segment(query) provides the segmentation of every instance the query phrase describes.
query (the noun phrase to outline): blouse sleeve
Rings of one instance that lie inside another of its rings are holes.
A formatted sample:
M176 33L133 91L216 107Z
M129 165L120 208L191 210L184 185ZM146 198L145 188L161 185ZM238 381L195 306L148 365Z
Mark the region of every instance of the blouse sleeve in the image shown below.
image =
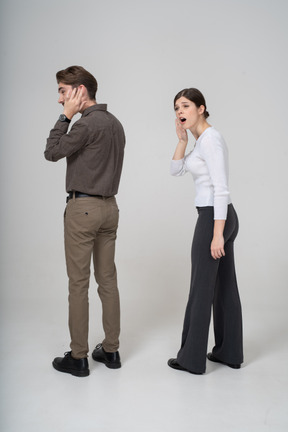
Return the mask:
M187 171L185 164L185 158L178 160L172 160L170 166L170 174L173 176L180 176L184 175Z
M226 220L227 214L229 196L228 181L228 153L224 140L222 143L220 137L205 137L201 143L200 150L207 165L208 170L214 190L214 220Z

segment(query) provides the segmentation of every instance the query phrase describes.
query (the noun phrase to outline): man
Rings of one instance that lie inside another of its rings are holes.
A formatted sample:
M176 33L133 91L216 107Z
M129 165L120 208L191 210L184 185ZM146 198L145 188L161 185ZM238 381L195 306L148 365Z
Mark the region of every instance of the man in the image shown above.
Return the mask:
M58 102L63 105L64 109L49 136L44 154L46 159L55 162L62 158L67 157L66 190L68 194L64 220L64 230L66 265L69 282L69 327L71 339L70 352L65 353L64 357L56 357L53 362L53 367L59 371L81 377L89 375L88 354L88 294L91 256L93 256L94 272L103 311L103 325L105 336L102 344L98 344L92 354L93 359L115 369L121 367L119 351L120 309L116 270L114 262L116 233L118 225L119 213L115 197L118 191L124 155L125 137L122 125L107 109L107 104L97 104L96 100L97 82L93 75L80 66L72 66L60 71L56 75L58 86L59 98ZM69 124L76 113L82 113L81 118L75 122L68 133Z

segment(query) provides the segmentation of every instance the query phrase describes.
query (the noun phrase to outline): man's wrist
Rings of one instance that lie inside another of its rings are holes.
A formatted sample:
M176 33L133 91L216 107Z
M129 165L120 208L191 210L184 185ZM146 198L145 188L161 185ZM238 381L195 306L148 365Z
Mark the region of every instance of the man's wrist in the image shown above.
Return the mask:
M71 120L72 120L73 117L76 113L66 108L65 109L65 105L64 107L63 114L66 115L67 118Z

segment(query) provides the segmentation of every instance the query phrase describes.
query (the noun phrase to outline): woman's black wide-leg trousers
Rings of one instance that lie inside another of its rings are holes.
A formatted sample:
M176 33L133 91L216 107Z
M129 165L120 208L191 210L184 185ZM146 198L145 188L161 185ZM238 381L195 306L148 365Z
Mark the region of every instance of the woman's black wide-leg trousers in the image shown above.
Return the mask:
M204 373L206 369L206 359L209 329L211 317L211 311L213 305L213 312L215 343L212 354L221 361L233 364L242 364L243 358L242 313L236 277L234 259L234 241L237 235L239 226L236 211L231 203L228 207L228 213L224 231L225 247L225 256L215 261L211 255L210 247L213 236L214 222L214 207L198 207L198 218L195 229L192 246L192 271L190 292L184 320L181 346L176 359L180 365L191 372Z

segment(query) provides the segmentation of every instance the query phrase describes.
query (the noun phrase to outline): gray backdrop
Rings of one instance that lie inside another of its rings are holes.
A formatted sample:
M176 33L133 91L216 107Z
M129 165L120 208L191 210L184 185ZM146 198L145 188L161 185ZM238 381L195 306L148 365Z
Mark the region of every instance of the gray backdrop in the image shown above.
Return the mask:
M67 298L62 219L65 202L65 160L54 164L46 161L43 156L47 136L62 110L57 104L56 71L74 64L82 65L95 75L99 84L98 103L108 103L108 109L120 119L126 129L127 141L125 161L118 199L121 216L117 249L117 262L123 310L122 319L125 331L145 325L153 327L175 319L180 330L190 277L190 246L196 217L193 182L190 175L175 179L169 175L169 165L177 140L174 125L173 98L184 87L196 87L203 91L211 117L210 122L224 134L230 153L230 186L232 198L240 219L240 231L236 247L238 277L244 312L244 319L253 323L255 309L261 312L260 327L264 322L275 323L262 330L273 336L287 325L286 311L287 293L287 78L287 20L288 4L286 0L207 0L197 1L145 0L77 1L1 0L1 170L1 307L51 307L52 315L63 314ZM91 289L92 302L95 291Z

